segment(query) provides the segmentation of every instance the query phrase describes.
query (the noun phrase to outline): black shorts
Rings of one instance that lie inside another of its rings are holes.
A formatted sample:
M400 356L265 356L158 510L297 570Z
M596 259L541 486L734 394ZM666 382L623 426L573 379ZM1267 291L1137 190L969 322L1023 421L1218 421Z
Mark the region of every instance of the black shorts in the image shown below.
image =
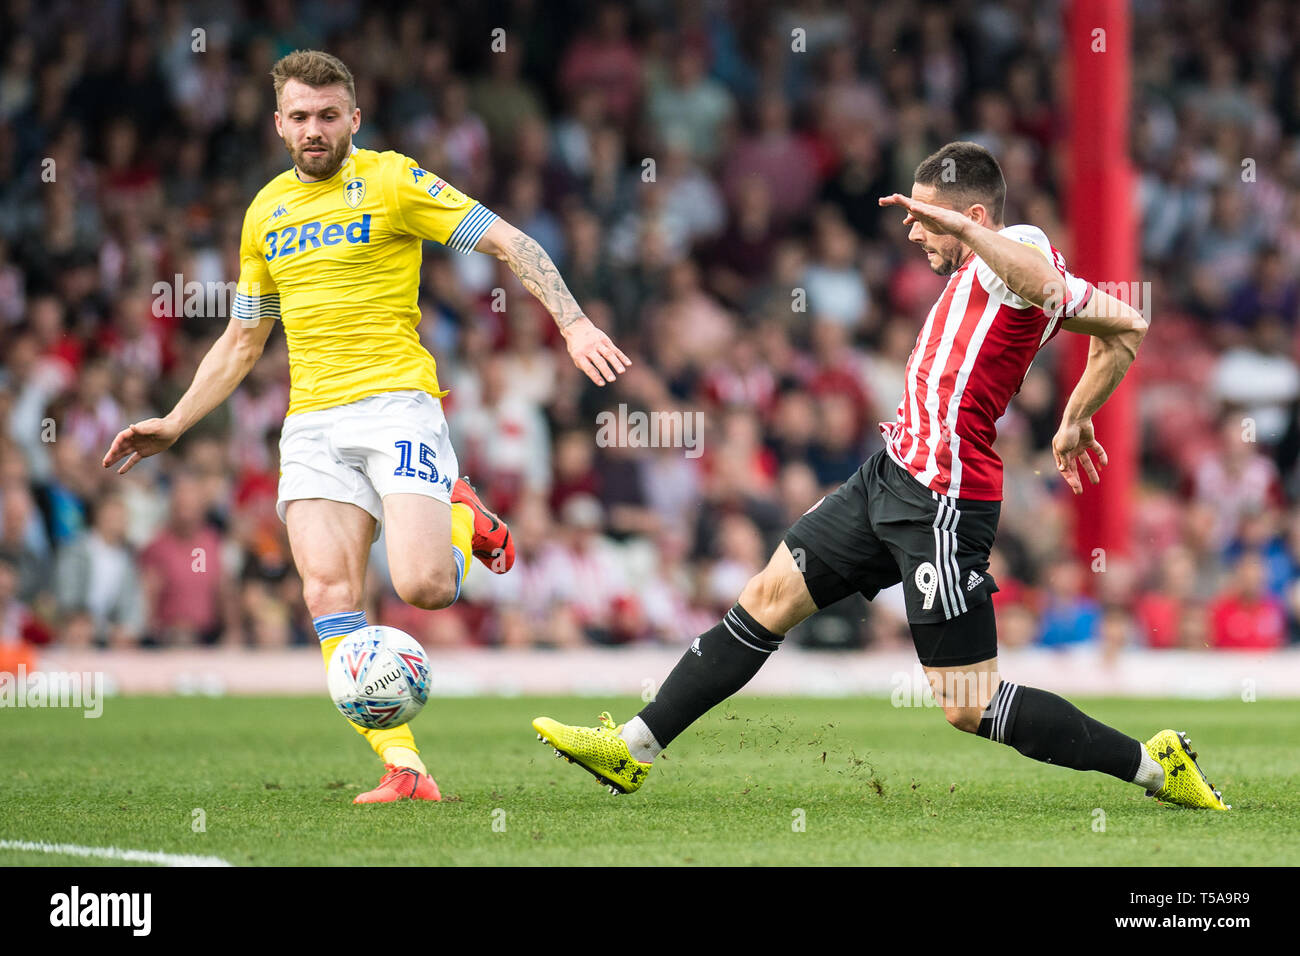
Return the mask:
M857 591L870 601L881 590L903 581L907 612L922 663L936 667L984 661L996 655L996 635L987 628L943 628L943 660L935 659L921 644L916 625L933 625L955 620L987 601L998 588L987 568L1002 503L948 497L929 490L882 451L870 457L854 475L795 522L784 537L816 605L822 609Z

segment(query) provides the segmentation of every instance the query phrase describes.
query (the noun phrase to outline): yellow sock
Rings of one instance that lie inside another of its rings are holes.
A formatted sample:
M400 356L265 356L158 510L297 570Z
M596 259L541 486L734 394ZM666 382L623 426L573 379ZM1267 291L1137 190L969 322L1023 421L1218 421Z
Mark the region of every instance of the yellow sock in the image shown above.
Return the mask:
M474 514L470 506L462 502L452 503L451 542L453 551L459 551L462 560L461 579L457 592L469 573L472 554L472 541L474 521Z
M338 635L320 640L320 646L324 662L327 668L334 650L346 635Z
M419 755L412 733L406 724L394 728L378 729L368 729L355 724L349 724L363 736L384 762L395 766L412 767L425 774L427 770ZM337 635L320 641L323 658L327 666L333 652L345 635Z
M371 746L386 764L402 767L411 767L425 774L427 770L419 755L409 725L402 725L397 727L380 730L362 730Z

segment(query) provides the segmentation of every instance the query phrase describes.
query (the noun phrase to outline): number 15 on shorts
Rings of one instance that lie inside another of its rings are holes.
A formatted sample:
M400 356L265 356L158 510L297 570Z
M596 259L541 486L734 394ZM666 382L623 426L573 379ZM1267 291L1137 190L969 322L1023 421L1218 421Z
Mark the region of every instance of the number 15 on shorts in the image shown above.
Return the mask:
M434 451L428 444L419 443L419 462L424 467L418 470L412 466L413 448L414 442L407 440L399 440L394 443L399 455L399 463L393 474L399 477L411 477L437 484L441 483L449 487L451 482L446 479L441 479L436 465Z

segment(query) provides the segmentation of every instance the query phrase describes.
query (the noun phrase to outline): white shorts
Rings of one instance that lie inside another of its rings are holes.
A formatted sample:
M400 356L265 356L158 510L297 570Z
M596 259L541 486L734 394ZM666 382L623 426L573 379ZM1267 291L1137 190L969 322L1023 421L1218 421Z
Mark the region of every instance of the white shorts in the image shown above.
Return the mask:
M280 439L280 473L277 512L283 522L289 500L318 498L353 503L376 518L375 540L381 535L383 517L382 498L393 493L423 494L450 504L452 487L458 478L458 464L440 400L422 390L400 390L369 396L344 405L287 416Z

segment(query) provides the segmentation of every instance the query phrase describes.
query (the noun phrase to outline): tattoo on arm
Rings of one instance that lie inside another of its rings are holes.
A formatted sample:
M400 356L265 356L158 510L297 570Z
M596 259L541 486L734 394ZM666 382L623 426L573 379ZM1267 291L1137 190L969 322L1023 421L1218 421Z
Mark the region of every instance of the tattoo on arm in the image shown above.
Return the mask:
M553 261L535 240L526 235L521 234L512 239L506 251L505 261L521 282L550 312L559 328L563 330L584 317L584 313L570 292Z

